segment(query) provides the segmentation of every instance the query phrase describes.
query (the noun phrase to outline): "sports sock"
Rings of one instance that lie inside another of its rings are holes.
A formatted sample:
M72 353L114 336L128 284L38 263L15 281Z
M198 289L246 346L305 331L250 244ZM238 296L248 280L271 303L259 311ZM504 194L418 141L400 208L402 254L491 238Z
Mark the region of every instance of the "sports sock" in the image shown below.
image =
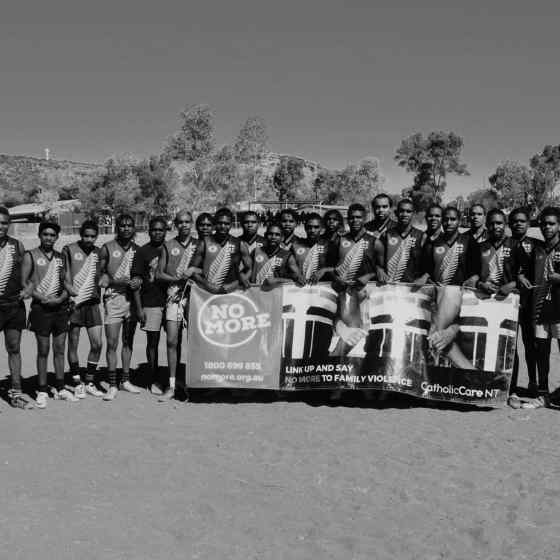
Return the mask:
M116 387L117 385L117 374L115 370L111 371L110 369L107 373L108 381L110 386L112 387Z
M176 381L175 377L171 377L169 380L169 385L170 389L174 390L175 388L175 381Z
M538 378L538 389L540 394L547 394L549 390L549 385L548 381L550 365L551 339L536 339L536 355Z
M86 383L94 383L95 381L95 377L98 365L98 363L89 361L87 363L87 367L86 371L85 380Z

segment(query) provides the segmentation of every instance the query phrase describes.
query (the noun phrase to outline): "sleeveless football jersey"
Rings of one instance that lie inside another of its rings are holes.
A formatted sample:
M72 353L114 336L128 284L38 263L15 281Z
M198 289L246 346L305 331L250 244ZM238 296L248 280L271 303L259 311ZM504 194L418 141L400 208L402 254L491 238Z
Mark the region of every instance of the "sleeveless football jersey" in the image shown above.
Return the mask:
M280 247L270 255L262 248L257 247L253 252L252 256L253 262L253 268L251 278L252 283L260 285L267 279L278 277L287 277L288 273L287 268L287 262L290 256L290 252Z
M243 235L239 236L239 240L246 244L248 253L251 254L257 247L262 248L265 241L264 237L258 234L256 234L249 238Z
M96 247L88 254L83 250L78 242L67 245L63 250L72 284L78 295L74 297L74 302L77 306L86 303L98 303L100 299L99 281L100 273L100 249Z
M516 280L521 264L519 252L520 248L518 242L509 237L504 239L497 245L490 241L486 241L480 244L481 252L481 269L480 280L483 282L489 281L498 286L504 285Z
M0 246L0 305L14 302L18 300L21 289L21 265L23 258L24 250L22 244L12 237L7 237L4 245Z
M373 270L375 238L368 233L364 233L356 239L349 233L340 237L338 244L336 260L335 272L338 277L345 282L353 282L360 276Z
M294 232L287 237L284 238L281 244L282 249L290 250L294 242L296 242L300 243L305 241L305 238L304 238L297 236Z
M35 291L46 297L59 297L62 293L64 289L64 280L65 270L63 257L60 252L54 250L50 259L40 248L36 248L29 251L32 261L32 265L31 282L33 283Z
M560 322L560 286L551 284L549 278L552 273L560 273L560 241L554 247L547 247L544 242L539 241L535 243L531 265L532 271L532 276L535 287L533 291L532 304L532 315L534 320L539 324L552 322L556 323Z
M108 261L106 266L106 270L111 280L129 280L131 277L131 268L135 253L138 248L137 244L132 242L126 251L115 239L105 244L108 256ZM113 285L111 281L109 286L113 292L127 293L127 287L120 285Z
M203 274L207 281L219 287L232 282L238 279L238 275L240 258L240 240L229 235L223 242L219 242L213 235L204 240L202 249L203 255Z
M434 281L443 285L460 285L466 280L472 276L480 273L480 249L478 244L470 234L465 233L463 234L457 234L449 243L442 235L434 242L428 245L427 263L423 263L429 268L428 272Z
M315 244L311 245L305 241L297 241L292 244L292 253L294 256L299 269L303 277L307 282L319 269L324 267L327 254L328 242L323 239L319 239Z
M164 250L167 256L167 263L164 272L172 276L180 276L190 267L199 242L196 238L189 236L184 244L176 238L169 240L164 243ZM168 303L178 303L181 299L181 293L184 287L185 282L169 284L167 288L167 299Z
M392 228L384 233L380 238L384 248L384 269L388 276L390 282L412 282L421 275L421 261L422 243L424 235L418 228L411 227L401 233L396 228Z

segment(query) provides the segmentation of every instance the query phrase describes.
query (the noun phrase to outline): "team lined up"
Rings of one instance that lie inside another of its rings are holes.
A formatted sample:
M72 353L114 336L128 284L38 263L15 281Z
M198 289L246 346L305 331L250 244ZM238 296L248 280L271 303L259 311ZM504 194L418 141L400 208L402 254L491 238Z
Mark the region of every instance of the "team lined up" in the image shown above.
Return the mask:
M372 200L373 220L366 223L367 211L361 204L351 204L347 212L347 231L341 213L331 209L323 217L314 213L306 214L304 223L305 237L296 236L297 214L292 208L281 211L279 222L268 223L264 236L260 236L257 213L244 213L240 238L230 234L234 216L228 208L219 209L215 215L201 213L196 220L197 236L192 231L192 214L181 210L175 218L176 236L166 241L166 219L153 217L149 225L149 242L140 248L134 241L134 218L124 214L116 219L116 238L97 248L98 225L90 220L81 225L80 240L65 246L61 253L53 249L61 230L56 223L39 224L39 246L26 252L21 243L8 235L9 213L0 208L0 330L4 330L12 381L11 404L27 409L31 403L21 394L21 361L19 349L22 330L27 325L23 298L32 298L28 324L37 339L38 390L35 405L44 409L48 398L47 359L52 345L56 378L54 397L74 401L88 394L112 401L120 389L135 393L141 391L129 380L132 349L137 322L147 334L146 353L153 391L164 401L174 397L177 365L190 283L194 282L211 293L224 293L257 285L269 290L288 281L302 285L328 280L337 291L361 289L368 281L467 286L500 297L519 289L522 301L520 321L529 376L529 392L547 402L551 338L560 338L560 210L546 207L539 217L544 242L528 237L529 215L524 209L516 209L507 216L499 209L487 212L481 205L470 208L471 230L459 232L460 214L456 208L433 205L427 210L425 232L412 225L414 210L411 200L401 199L394 210L390 196L381 193ZM166 330L169 379L163 392L157 385L158 348L162 326ZM95 378L101 352L103 323L107 342L108 392L101 391ZM90 344L85 373L81 379L77 351L81 329L86 328ZM64 353L68 333L68 361L76 386L71 392L64 385ZM442 331L432 342L441 351L450 346L456 333ZM117 379L117 346L122 339L122 377ZM517 363L511 390L516 388ZM508 220L512 237L505 234Z

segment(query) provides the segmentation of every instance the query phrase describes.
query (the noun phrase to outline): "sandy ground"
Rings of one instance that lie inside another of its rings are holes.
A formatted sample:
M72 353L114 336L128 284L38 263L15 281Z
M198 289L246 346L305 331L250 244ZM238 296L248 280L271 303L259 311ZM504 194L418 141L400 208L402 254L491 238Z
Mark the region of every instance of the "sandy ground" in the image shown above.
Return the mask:
M560 459L557 411L482 410L428 405L421 401L393 401L366 407L353 403L331 407L317 397L307 403L299 393L287 402L268 402L265 394L252 401L213 401L201 395L193 402L158 403L145 391L137 396L121 393L112 404L89 397L78 404L50 400L47 410L20 411L0 400L3 434L0 440L0 538L3 558L18 559L138 559L209 558L248 559L323 558L430 559L557 558L560 553ZM33 372L34 340L26 333L24 343L24 370L29 378ZM143 361L144 333L138 335L134 363ZM553 387L560 383L556 348ZM0 374L7 372L5 354L0 351Z
M16 411L0 400L2 435L0 439L0 559L91 559L419 559L551 559L560 557L560 489L559 412L554 410L483 410L390 400L366 407L351 402L333 407L317 397L306 402L300 393L286 402L269 402L265 394L252 401L211 400L200 395L194 402L158 403L145 391L137 396L121 393L113 404L89 397L78 404L50 401L47 410ZM25 377L33 384L35 343L27 332L23 343ZM559 352L555 347L551 387L560 385ZM134 364L144 361L144 333L137 335ZM0 379L8 373L4 349L0 351ZM522 372L520 386L528 381Z

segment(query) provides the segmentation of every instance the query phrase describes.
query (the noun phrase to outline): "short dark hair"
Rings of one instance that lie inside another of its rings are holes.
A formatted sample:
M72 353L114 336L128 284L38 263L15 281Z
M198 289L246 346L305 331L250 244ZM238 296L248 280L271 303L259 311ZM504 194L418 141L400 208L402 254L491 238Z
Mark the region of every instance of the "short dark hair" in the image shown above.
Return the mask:
M162 223L167 231L167 220L165 217L161 216L155 216L151 218L149 222L148 229L151 230L153 226L157 223Z
M342 224L344 223L344 219L342 214L339 210L335 209L330 209L324 214L323 219L324 222L332 216L335 216L340 222Z
M516 207L518 208L514 208L509 214L508 217L508 221L510 225L512 225L514 216L518 214L524 214L528 221L530 217L530 214L528 210L524 207Z
M444 214L450 211L454 212L457 216L459 219L461 216L460 212L457 207L453 206L446 206L443 210L443 214Z
M309 222L311 220L318 220L322 223L322 219L320 215L316 212L309 212L305 217L305 223Z
M389 207L393 207L393 200L391 196L386 193L379 193L372 199L371 203L372 209L376 200L384 198L388 199L389 203Z
M11 218L9 211L6 207L2 206L0 206L0 213L1 215L5 215L8 219L9 221Z
M93 220L86 220L81 224L79 232L80 236L84 236L85 230L90 229L95 231L96 235L98 235L99 231L99 226L97 222Z
M482 209L484 214L486 214L486 209L484 205L480 203L475 203L477 204L473 204L469 209L469 214L474 208L478 207Z
M554 216L556 217L558 222L560 222L560 209L556 207L550 206L546 206L548 207L543 208L539 216L539 222L540 222L546 217L550 216Z
M265 233L269 231L269 229L274 228L272 227L282 229L281 226L280 222L276 220L271 220L273 221L268 222L265 232Z
M443 216L443 208L440 204L436 203L433 203L428 207L426 211L426 216L432 209L437 208L441 211L441 212Z
M247 210L249 211L245 211L242 216L242 221L243 221L249 216L253 216L259 221L257 212L252 210Z
M347 211L347 215L349 216L352 212L356 211L360 211L364 214L368 213L367 212L365 208L362 204L358 203L354 203L350 204Z
M291 208L286 208L281 210L280 215L279 214L280 218L281 219L283 215L287 214L291 215L293 219L297 222L299 219L299 215L297 211L295 209Z
M125 222L131 222L134 227L135 225L135 221L132 215L131 215L127 213L123 213L123 214L118 215L115 222L116 226L118 227L122 226Z
M414 207L414 205L413 201L409 198L404 198L398 201L397 208L398 210L402 204L408 204Z
M192 221L192 212L188 210L184 209L183 210L179 210L175 215L174 219L174 223L177 223L178 221L179 216L184 215L188 215L191 219Z
M233 213L230 209L226 207L222 207L216 211L214 216L215 220L223 216L227 216L233 223L234 216Z
M39 224L38 232L39 236L44 230L48 229L52 229L56 232L57 236L60 233L61 229L59 224L53 221L44 221Z
M207 212L203 212L197 216L195 224L195 227L198 227L203 220L209 220L213 225L214 223L214 218L211 214Z
M488 224L491 217L498 215L502 216L504 220L504 222L506 221L506 217L504 212L500 209L496 208L492 208L494 209L489 210L486 216L486 223Z

